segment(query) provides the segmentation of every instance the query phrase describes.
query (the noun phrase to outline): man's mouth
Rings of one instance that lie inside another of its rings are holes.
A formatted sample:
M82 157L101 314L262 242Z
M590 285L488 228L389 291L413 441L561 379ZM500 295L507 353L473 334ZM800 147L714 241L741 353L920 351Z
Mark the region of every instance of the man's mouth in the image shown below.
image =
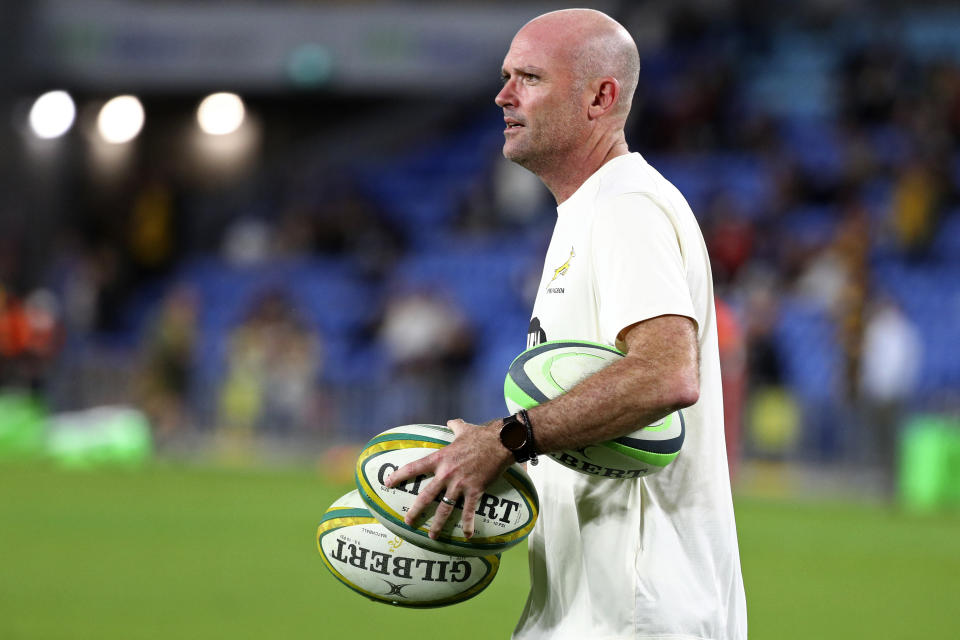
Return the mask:
M519 128L524 126L522 123L512 118L505 118L504 120L507 130Z

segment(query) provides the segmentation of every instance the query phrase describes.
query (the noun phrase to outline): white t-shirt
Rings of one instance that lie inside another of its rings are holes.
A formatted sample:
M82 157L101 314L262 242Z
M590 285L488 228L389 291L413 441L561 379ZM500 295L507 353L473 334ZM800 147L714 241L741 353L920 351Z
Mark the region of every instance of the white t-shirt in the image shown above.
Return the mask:
M533 312L528 347L547 340L578 339L614 345L619 331L637 322L667 314L691 317L697 324L701 357L699 402L684 410L687 436L677 459L658 474L638 480L613 480L588 476L566 468L543 455L540 465L527 467L540 493L540 518L528 541L532 584L525 610L514 634L516 640L604 640L636 638L742 640L747 637L746 608L725 449L718 346L711 271L706 249L698 224L683 196L636 152L610 160L561 205Z

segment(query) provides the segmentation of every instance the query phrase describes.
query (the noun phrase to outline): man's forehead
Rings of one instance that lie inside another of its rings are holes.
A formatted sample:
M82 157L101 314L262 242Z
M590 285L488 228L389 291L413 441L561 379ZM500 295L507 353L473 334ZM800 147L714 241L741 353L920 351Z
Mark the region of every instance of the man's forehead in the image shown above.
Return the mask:
M509 71L515 69L534 69L540 72L549 71L564 63L564 52L548 39L532 38L527 36L522 29L513 40L503 62L503 69Z

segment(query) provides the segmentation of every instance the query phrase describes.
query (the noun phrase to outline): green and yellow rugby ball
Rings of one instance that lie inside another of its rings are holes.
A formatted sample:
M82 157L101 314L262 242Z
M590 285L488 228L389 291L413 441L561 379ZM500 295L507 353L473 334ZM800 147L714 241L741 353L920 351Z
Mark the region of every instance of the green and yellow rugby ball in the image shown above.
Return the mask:
M325 566L342 584L372 600L404 607L423 608L444 606L464 601L483 591L493 580L499 568L500 558L496 554L483 557L457 557L425 550L399 538L380 524L370 513L356 491L351 491L336 501L323 516L317 529L317 544Z
M466 539L461 525L462 505L456 507L435 541L428 536L438 499L426 509L420 521L412 525L405 524L404 517L421 491L430 485L433 476L420 476L394 488L385 487L384 481L392 472L406 464L431 454L453 441L453 432L445 426L426 424L412 424L389 429L371 439L358 456L355 478L360 497L374 517L388 529L410 543L438 553L471 556L486 556L504 551L525 539L535 524L539 510L539 499L533 483L520 465L512 465L484 491L475 512L474 535Z
M504 385L504 396L509 413L531 408L565 393L584 379L623 357L623 353L611 346L585 341L557 340L543 343L525 351L515 358L508 371ZM684 444L685 424L682 412L677 411L656 422L619 438L578 449L548 454L552 459L575 471L593 476L618 479L638 478L658 472L675 460Z

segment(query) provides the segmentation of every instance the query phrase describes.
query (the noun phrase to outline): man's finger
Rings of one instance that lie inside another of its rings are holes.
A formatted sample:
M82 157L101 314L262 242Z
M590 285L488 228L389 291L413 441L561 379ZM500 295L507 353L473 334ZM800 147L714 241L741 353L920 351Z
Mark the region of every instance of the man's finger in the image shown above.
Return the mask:
M411 462L397 469L384 479L385 487L392 488L407 480L414 478L419 475L424 474L431 474L435 471L436 463L434 459L435 454L431 454L423 458Z
M456 490L447 487L440 500L433 517L429 534L431 539L436 539L444 527L451 515L454 514L456 502ZM450 501L454 502L453 506L443 499L445 498Z
M474 527L475 521L475 514L481 494L480 492L472 491L467 491L464 495L462 501L462 510L461 522L465 536L468 540L472 537L475 531Z
M413 525L428 506L433 502L438 499L445 487L445 483L437 480L435 477L429 481L421 484L419 494L407 513L404 519L407 525Z
M458 437L466 427L467 423L461 418L449 420L447 422L447 427L451 429L454 433L454 437Z

